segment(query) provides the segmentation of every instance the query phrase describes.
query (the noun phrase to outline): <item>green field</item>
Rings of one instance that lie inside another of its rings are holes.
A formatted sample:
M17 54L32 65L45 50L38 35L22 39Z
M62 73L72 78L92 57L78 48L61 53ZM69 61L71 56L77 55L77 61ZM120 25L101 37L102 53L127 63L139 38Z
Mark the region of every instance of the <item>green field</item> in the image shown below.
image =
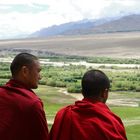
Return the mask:
M67 105L75 102L76 100L76 98L75 98L70 95L65 95L63 92L67 89L61 88L55 88L47 86L42 86L41 84L37 90L35 90L35 91L42 100L43 100L47 118L49 126L50 129L53 122L56 112L61 108ZM129 140L139 140L140 138L140 132L139 134L140 126L140 107L118 106L110 106L111 110L116 113L116 114L122 118L122 122L123 121L125 126L128 139ZM130 93L125 93L125 98L126 96L128 98L132 96L128 94ZM140 94L133 95L140 99ZM111 95L112 97L110 98L113 98L113 96ZM116 94L114 97L116 98ZM118 97L119 99L119 96ZM121 99L121 96L120 97Z

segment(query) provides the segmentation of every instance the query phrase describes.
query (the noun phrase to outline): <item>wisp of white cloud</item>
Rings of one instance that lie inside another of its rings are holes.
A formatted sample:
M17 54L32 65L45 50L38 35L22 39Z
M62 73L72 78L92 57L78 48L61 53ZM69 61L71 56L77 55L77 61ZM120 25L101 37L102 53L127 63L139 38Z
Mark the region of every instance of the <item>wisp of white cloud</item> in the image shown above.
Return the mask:
M2 38L6 37L6 34L13 36L14 35L25 34L29 34L33 32L52 25L58 25L63 23L85 19L95 19L103 17L119 16L120 14L124 15L128 13L139 13L140 11L140 1L136 0L97 0L99 1L91 0L23 0L25 1L17 0L0 0L0 32L1 36L0 37Z

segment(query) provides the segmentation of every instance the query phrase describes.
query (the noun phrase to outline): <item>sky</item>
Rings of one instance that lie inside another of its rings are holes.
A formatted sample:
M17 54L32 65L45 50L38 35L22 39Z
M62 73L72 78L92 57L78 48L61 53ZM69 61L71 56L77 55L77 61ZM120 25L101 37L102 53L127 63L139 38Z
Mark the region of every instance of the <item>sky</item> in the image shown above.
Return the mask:
M121 15L134 14L139 14L140 12L140 0L0 0L0 39L19 37L25 36L41 29L44 28L54 25L58 25L64 23L81 20L86 19L96 19L106 17L112 17Z

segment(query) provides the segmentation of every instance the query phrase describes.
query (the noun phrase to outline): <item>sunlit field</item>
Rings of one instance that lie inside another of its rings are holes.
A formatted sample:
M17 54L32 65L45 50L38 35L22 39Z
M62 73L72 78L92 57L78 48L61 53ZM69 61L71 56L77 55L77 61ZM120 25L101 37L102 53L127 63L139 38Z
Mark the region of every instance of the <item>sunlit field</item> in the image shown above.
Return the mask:
M140 58L140 46L139 48L140 40L140 32L129 32L123 33L119 32L121 33L110 33L102 34L84 35L62 36L46 38L25 39L5 40L0 41L0 54L2 54L6 57L8 51L9 54L23 51L31 52L35 54L43 54L41 55L50 54L54 54L52 53L63 55L61 54L69 55L93 57L95 56L98 57L106 56L104 57L116 57L121 58L119 57L128 58Z

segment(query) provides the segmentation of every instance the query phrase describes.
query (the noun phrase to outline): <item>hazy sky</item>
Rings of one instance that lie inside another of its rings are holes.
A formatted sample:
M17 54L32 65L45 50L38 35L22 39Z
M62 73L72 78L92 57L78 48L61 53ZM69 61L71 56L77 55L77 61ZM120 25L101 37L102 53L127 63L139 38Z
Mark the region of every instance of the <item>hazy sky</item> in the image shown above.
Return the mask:
M139 13L140 9L140 0L0 0L0 38L10 38L17 35L28 34L41 29L42 28L47 27L53 25L57 25L63 23L85 19L93 19L103 17L108 17L113 16L124 15L130 13Z

